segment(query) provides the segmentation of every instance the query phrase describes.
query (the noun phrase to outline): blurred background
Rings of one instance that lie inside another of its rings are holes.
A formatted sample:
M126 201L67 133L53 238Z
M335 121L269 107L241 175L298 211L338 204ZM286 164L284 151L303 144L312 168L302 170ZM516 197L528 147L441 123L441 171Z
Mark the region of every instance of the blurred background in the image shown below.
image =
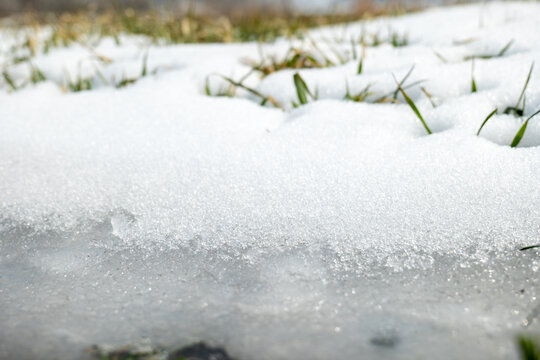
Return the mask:
M74 11L87 8L100 10L113 8L155 9L160 9L174 11L186 9L192 1L198 11L225 12L245 11L247 9L255 9L270 8L302 13L325 12L343 12L352 11L359 8L369 8L374 6L397 5L410 5L422 7L436 3L449 2L445 0L0 0L0 15L7 15L24 11L53 12Z

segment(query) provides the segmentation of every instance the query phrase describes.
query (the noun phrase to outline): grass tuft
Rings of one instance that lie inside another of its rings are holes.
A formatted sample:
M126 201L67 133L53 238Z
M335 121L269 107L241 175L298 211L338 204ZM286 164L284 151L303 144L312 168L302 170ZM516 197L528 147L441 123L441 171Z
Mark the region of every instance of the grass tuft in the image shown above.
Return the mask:
M369 91L373 84L369 84L363 89L358 93L354 95L352 94L351 94L348 82L346 82L346 92L345 99L352 101L358 102L362 102L366 101L367 98L373 94L373 93Z
M322 51L318 50L318 52L322 54L323 62L312 52L300 48L290 47L283 59L278 59L270 56L265 58L258 64L252 62L247 64L255 71L260 72L263 76L267 76L275 72L285 69L301 69L322 68L332 66L334 65Z
M78 75L75 81L72 81L68 75L67 89L72 92L78 92L91 90L93 88L92 81L90 78L84 78L80 75Z
M410 108L411 108L421 122L428 134L432 134L432 132L426 123L414 102L410 98L406 93L399 82L397 80L394 74L392 74L397 85L399 90L405 99Z
M141 70L140 76L137 78L128 78L124 75L121 81L116 84L116 88L122 88L130 85L135 83L142 78L146 77L148 73L148 64L149 50L147 50L143 56Z
M30 64L31 71L30 76L30 81L32 84L36 84L40 82L43 82L47 80L45 76L39 68L35 65L31 63Z
M394 103L398 102L397 98L400 91L399 88L400 86L404 90L420 84L424 82L424 80L418 80L412 83L405 86L405 83L413 71L416 65L413 65L399 83L395 90L380 97L373 102L378 103Z
M236 81L229 77L217 74L216 75L220 77L224 80L228 82L233 88L228 94L233 97L234 93L234 88L240 88L245 90L255 96L261 99L261 106L265 106L268 102L277 108L283 108L272 96L267 96L254 89L243 84L243 82L251 72L250 72L239 81ZM207 86L207 92L209 91L208 84Z
M407 46L409 42L408 40L408 36L406 33L402 34L400 34L396 31L392 31L391 33L389 43L394 47L400 47Z

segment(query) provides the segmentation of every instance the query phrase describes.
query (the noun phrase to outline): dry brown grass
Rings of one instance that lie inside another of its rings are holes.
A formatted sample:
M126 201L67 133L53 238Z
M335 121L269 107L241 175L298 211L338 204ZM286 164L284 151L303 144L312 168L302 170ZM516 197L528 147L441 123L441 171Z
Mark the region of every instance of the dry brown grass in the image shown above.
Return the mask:
M100 11L96 9L88 9L58 14L49 13L27 12L12 16L10 23L15 26L30 26L37 29L45 25L50 26L53 30L48 46L61 46L93 36L101 37L110 36L118 38L120 34L129 34L144 35L156 42L177 43L226 42L261 41L271 41L279 37L292 37L297 36L307 29L320 26L350 22L382 15L393 15L412 10L396 6L378 7L370 3L360 2L353 12L326 14L297 14L285 8L248 8L241 11L237 10L206 11L189 8L182 11L138 10L131 8Z

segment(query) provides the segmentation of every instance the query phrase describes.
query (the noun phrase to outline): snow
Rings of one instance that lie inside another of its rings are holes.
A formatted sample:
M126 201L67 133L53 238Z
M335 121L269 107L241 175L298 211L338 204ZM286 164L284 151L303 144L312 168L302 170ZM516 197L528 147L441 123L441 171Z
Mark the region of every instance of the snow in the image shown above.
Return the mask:
M357 60L330 68L299 71L311 89L318 89L320 100L292 109L296 96L291 70L282 70L261 80L254 74L245 82L280 102L286 110L259 106L260 100L239 90L239 98L207 97L203 89L210 73L239 78L249 70L244 59L258 59L258 44L152 46L143 38L125 36L119 46L107 38L94 51L113 60L104 65L84 46L55 49L33 61L49 80L12 93L4 83L0 97L0 358L80 358L91 344L122 345L144 340L169 349L201 340L219 344L237 359L326 359L330 358L439 359L515 358L514 335L522 331L540 331L539 320L530 315L539 307L538 251L518 252L519 247L540 243L540 120L533 117L518 148L508 147L524 120L504 113L492 117L478 138L475 133L490 111L515 105L532 62L540 63L540 4L504 2L442 8L400 17L314 30L311 37L324 49L331 46L345 54L363 29L384 35L388 28L407 33L411 43L405 47L367 47L363 75L356 75ZM417 86L407 90L434 133L429 136L407 105L346 102L347 83L353 95L372 82L374 92L381 95L396 89L392 74L401 79L416 64L407 84L419 80L440 105L434 108ZM93 91L62 93L66 70L72 75L95 76ZM97 68L107 80L138 76L146 50L150 75L123 89L115 89L98 79ZM540 109L540 71L534 71L526 95L525 115ZM503 57L476 60L474 74L479 92L470 94L471 62L463 57L496 53L511 40L515 41ZM262 47L265 53L285 53L290 43L283 40ZM22 83L29 70L23 63L9 68L17 82ZM224 83L215 74L208 80L214 92ZM9 61L2 49L0 63ZM434 50L448 59L441 62Z

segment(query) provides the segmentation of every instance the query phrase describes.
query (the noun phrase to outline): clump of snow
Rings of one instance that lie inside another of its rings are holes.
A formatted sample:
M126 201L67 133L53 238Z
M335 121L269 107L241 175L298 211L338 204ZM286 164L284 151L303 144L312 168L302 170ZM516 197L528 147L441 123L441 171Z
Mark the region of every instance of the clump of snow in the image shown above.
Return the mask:
M342 358L483 358L504 359L515 356L512 340L515 332L540 328L533 315L538 306L538 252L518 252L519 247L540 242L540 120L533 117L518 148L508 147L524 120L501 112L516 103L532 62L540 63L540 49L533 35L540 30L539 4L507 2L445 8L401 17L315 30L312 38L345 54L361 32L392 28L409 36L407 47L368 47L362 75L356 74L357 59L331 68L299 71L311 89L318 89L320 100L293 110L291 104L297 98L290 70L281 70L261 80L252 74L246 83L278 101L287 110L258 106L259 100L239 91L240 98L206 97L203 92L209 74L212 89L219 88L217 73L238 79L249 70L244 60L258 58L257 44L150 46L139 38L127 38L120 47L104 40L94 51L113 60L111 64L101 64L82 46L57 49L34 59L49 81L11 93L0 93L0 358L78 358L84 348L96 343L126 344L146 337L157 346L172 347L204 339L223 346L238 359L328 359L338 354ZM408 90L435 134L429 136L407 105L344 102L347 87L354 94L372 83L376 95L395 91L392 73L401 79L415 63L409 82L425 80L421 85L434 96L435 108L417 86ZM137 76L146 50L150 75L121 90L98 82L92 91L63 94L64 69L93 77L98 68L106 79ZM540 71L534 71L526 95L525 115L540 109ZM471 95L471 61L466 56L495 54L511 40L515 41L504 56L476 60L474 74L479 91ZM287 42L265 45L265 52L285 53ZM494 108L501 109L476 137L480 124ZM21 81L28 70L19 65L12 74Z

